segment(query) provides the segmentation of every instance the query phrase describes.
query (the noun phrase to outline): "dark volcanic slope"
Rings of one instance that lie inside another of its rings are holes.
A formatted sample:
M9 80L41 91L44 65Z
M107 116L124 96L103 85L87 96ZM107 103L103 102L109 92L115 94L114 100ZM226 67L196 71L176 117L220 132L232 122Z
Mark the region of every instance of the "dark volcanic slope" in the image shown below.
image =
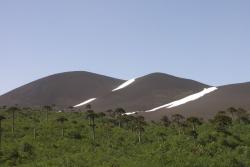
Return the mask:
M142 111L154 108L154 107L182 98L186 96L200 91L204 88L209 87L209 86L203 84L195 81L176 77L170 75L159 73L154 73L143 77L137 78L134 83L125 88L111 93L103 97L96 100L92 104L95 110L100 111L104 111L108 109L113 109L117 107L121 107L125 108L127 112L132 111Z
M154 120L159 120L162 116L167 115L171 115L177 113L184 115L186 117L192 116L201 117L207 119L212 118L218 111L225 110L230 107L241 107L250 110L250 82L246 83L230 85L218 87L218 90L207 95L195 101L187 103L178 107L170 109L164 109L162 110L149 113L145 113L143 114L147 119Z
M93 97L97 97L110 92L113 88L119 85L125 81L92 73L86 72L79 72L69 72L52 75L35 81L23 86L16 89L4 95L0 96L0 105L13 105L17 104L23 106L35 106L48 105L52 104L64 106L72 106L80 103L88 99Z

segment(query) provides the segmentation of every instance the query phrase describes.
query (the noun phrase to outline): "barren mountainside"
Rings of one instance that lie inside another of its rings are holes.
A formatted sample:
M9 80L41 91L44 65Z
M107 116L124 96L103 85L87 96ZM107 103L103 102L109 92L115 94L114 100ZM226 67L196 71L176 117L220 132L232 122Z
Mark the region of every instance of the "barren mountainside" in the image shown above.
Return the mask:
M104 111L111 108L121 107L129 112L134 111L142 111L150 109L156 106L164 104L164 103L179 99L189 95L200 91L208 86L204 84L191 80L180 78L165 74L161 73L153 73L148 75L135 79L135 81L126 87L122 89L108 94L104 97L96 100L92 103L94 108L99 111L104 110Z
M231 85L221 86L215 91L209 94L208 94L201 98L179 106L174 108L169 109L165 108L154 112L146 113L141 113L147 118L153 120L157 120L161 118L162 116L167 115L171 116L170 115L178 113L186 117L194 116L209 119L215 116L215 114L219 111L224 111L228 109L230 107L243 108L247 110L250 110L250 82L246 83L234 84Z
M179 113L187 117L192 116L202 117L206 119L214 116L218 111L227 109L227 108L232 106L250 109L250 83L246 83L222 86L213 89L213 91L203 95L196 99L192 99L195 94L199 94L207 88L211 88L211 86L192 80L177 77L162 73L154 73L127 81L88 72L80 71L75 71L56 74L37 80L13 90L1 96L0 97L0 105L14 106L14 105L34 107L33 106L55 105L62 108L72 106L84 112L86 104L91 104L94 110L98 112L103 112L109 109L114 109L120 107L124 108L128 112L137 112L145 117L149 120L158 120L163 116ZM162 107L152 112L144 112L166 104L180 101L180 104L170 108ZM191 98L188 102L184 100Z
M119 85L125 81L105 76L87 72L75 71L77 72L69 72L52 75L35 81L28 84L20 87L0 97L0 105L13 105L17 104L21 106L32 106L49 105L54 104L60 106L66 106L64 107L72 106L83 101L85 99L94 96L100 96L109 92L115 87Z

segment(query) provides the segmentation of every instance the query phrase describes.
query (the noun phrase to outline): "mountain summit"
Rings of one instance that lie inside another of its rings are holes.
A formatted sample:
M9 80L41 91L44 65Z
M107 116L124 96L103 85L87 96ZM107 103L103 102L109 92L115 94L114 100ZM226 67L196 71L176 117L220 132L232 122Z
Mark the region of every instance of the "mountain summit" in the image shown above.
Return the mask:
M80 71L75 71L73 72L69 72L61 73L49 76L35 81L11 91L1 96L0 97L0 105L13 105L17 104L21 106L34 106L49 105L66 106L64 107L72 106L81 102L86 98L100 96L104 94L108 93L115 87L119 85L125 81L109 77L88 72Z

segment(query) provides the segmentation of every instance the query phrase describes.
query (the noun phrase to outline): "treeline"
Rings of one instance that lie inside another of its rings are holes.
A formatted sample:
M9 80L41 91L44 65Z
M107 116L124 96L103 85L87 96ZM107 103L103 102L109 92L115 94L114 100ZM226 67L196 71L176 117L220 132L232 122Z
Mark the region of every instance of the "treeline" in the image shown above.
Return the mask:
M0 166L219 166L250 166L250 122L249 113L245 110L241 108L236 109L232 107L224 111L219 111L212 120L205 121L196 117L192 117L186 118L180 114L176 114L169 116L165 116L158 122L149 122L145 121L144 117L139 115L125 115L126 111L123 108L97 113L92 109L91 105L87 105L84 112L56 112L53 106L45 106L39 110L30 108L10 107L11 108L3 107L0 110Z

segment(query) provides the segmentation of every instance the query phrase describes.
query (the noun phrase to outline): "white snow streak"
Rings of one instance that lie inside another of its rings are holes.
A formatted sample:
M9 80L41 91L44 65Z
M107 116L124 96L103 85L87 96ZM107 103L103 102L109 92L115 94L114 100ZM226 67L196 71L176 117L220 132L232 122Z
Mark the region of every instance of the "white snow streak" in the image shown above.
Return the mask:
M113 90L111 91L113 92L124 88L128 86L134 82L135 80L136 79L131 79L127 81L119 86Z
M123 114L125 115L132 115L138 113L136 112L129 112L127 113Z
M74 106L74 108L82 106L87 104L95 100L96 100L96 98L92 98L90 99L85 101L81 103Z
M212 92L218 89L217 87L209 87L211 88L206 88L200 92L196 93L197 94L190 95L182 99L166 104L150 110L144 112L151 112L164 108L171 108L176 107L189 102L192 101L196 100L202 97L207 94Z

